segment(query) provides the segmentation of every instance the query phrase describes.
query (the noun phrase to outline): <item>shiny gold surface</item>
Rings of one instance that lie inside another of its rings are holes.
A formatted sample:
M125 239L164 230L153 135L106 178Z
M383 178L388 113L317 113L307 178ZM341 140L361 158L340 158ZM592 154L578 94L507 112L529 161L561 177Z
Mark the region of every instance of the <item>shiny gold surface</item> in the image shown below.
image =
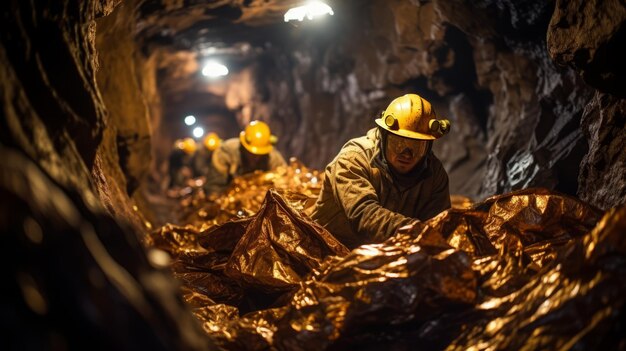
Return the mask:
M529 189L492 197L479 203L456 206L428 221L405 227L383 244L365 245L349 252L327 232L307 218L306 209L317 188L309 187L308 176L290 169L237 180L236 186L217 201L219 216L227 212L233 221L218 220L202 226L166 226L152 234L148 242L174 256L172 269L183 285L183 295L208 333L227 349L323 350L328 349L416 349L479 350L540 349L596 349L600 345L616 345L625 339L619 329L619 311L624 308L626 300L626 206L603 213L577 199L542 189ZM283 186L277 191L266 192L273 184Z
M324 174L316 170L311 170L304 166L297 159L291 158L288 166L280 167L273 171L267 172L258 172L235 178L229 188L221 196L211 195L208 199L202 191L195 191L190 188L183 188L177 196L182 198L181 202L186 208L186 214L182 217L181 222L197 227L221 224L235 218L245 218L254 215L260 208L264 200L266 192L271 188L278 192L289 204L294 209L308 215L311 211L321 189Z

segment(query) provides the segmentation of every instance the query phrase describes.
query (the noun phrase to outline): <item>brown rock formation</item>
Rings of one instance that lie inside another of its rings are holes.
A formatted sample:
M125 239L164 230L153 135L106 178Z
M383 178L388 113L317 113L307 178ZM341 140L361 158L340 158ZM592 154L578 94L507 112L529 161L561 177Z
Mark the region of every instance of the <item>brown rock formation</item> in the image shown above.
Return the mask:
M0 6L0 90L1 94L0 155L3 164L0 170L0 224L3 246L7 251L1 265L4 279L2 307L3 346L9 349L173 349L192 350L211 349L210 341L202 333L177 294L173 278L157 268L162 262L148 259L137 237L142 226L128 196L125 177L121 170L116 140L118 128L111 124L96 79L95 18L112 12L115 1L56 2L47 4L18 1L4 1ZM136 125L141 125L145 115L134 117Z

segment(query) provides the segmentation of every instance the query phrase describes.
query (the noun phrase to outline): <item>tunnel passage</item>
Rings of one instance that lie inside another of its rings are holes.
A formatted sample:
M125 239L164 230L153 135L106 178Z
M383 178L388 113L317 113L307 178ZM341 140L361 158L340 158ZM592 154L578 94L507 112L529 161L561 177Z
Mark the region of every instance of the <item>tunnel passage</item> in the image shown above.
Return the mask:
M510 191L544 188L550 191L537 198L560 199L605 212L567 225L572 237L560 236L543 252L531 222L520 222L533 234L518 243L525 253L500 256L499 267L523 266L531 277L578 277L579 286L556 278L553 291L565 292L589 283L591 296L615 303L609 306L586 306L602 322L589 334L564 333L572 338L546 338L560 346L611 347L620 343L617 320L622 317L620 270L623 251L620 236L626 190L622 55L624 5L616 1L499 2L329 1L335 13L318 21L284 22L283 14L298 1L236 1L96 0L39 4L12 0L1 3L0 70L2 113L0 128L3 245L16 253L4 261L11 298L1 307L10 350L53 345L70 348L109 348L205 349L233 328L267 319L238 319L233 308L205 309L203 315L237 321L209 337L180 298L164 251L143 244L148 234L169 233L177 239L207 231L200 223L224 209L245 223L255 213L202 203L193 182L182 198L171 198L166 185L168 157L176 140L190 136L199 124L232 138L252 119L266 120L278 137L276 148L295 160L274 179L293 189L314 180L347 140L365 133L393 98L412 91L428 97L438 114L451 120L454 129L434 147L449 175L451 193L481 205L478 212L450 212L432 226L462 219L475 228L493 203L487 200L492 194L517 199ZM335 335L312 334L326 348L368 344L374 338L410 341L435 319L415 319L408 315L393 321L402 325L398 334L359 333L379 326L350 322ZM450 332L432 328L432 349L460 348L484 341L503 349L526 338L498 340L498 329L470 330L453 340ZM294 349L287 327L296 320L316 317L295 309L266 325L285 349ZM269 208L284 208L300 224L299 213L311 199L282 193L268 197ZM428 257L442 258L443 243L434 236L396 243L410 249L429 245ZM229 62L229 75L211 80L200 73L209 57ZM469 243L458 238L448 262L466 274ZM521 278L522 285L504 285L510 294L541 292L546 286ZM275 301L270 298L242 309L262 316L289 299ZM470 316L501 326L503 309ZM549 208L552 201L534 201L537 211L523 212L530 220ZM355 268L341 260L318 277L335 277L336 270ZM453 297L439 291L438 297L453 298L455 307L472 302L471 295ZM572 268L541 267L542 254ZM449 325L464 325L453 312L442 321ZM476 235L471 244L484 249L489 239ZM245 194L260 207L266 193ZM199 123L191 129L183 122L192 113ZM254 341L261 337L245 328L237 330ZM515 316L520 323L535 310L530 309ZM346 329L353 339L331 339ZM319 320L326 331L336 320ZM363 251L346 256L364 260ZM326 308L341 308L342 304L327 303ZM395 252L400 261L410 253ZM469 277L461 287L474 286ZM418 236L418 227L407 235Z

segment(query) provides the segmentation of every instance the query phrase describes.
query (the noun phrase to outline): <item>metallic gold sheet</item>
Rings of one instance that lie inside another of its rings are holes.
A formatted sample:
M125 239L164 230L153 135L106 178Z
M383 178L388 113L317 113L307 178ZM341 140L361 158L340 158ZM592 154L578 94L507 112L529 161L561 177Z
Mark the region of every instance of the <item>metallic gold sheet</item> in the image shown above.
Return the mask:
M235 247L225 267L224 273L232 279L246 285L270 292L293 290L311 270L318 267L322 259L329 255L342 256L348 254L349 250L322 227L311 221L303 218L295 211L287 203L276 191L270 189L261 208L248 225L245 231Z
M401 228L396 235L381 244L362 246L348 253L323 230L311 222L297 202L289 202L278 192L269 192L255 216L198 231L195 241L183 237L194 232L182 228L180 237L169 234L156 243L193 247L178 256L172 267L179 274L196 274L182 277L185 297L208 333L225 349L332 350L357 349L507 350L512 349L620 349L626 342L623 327L626 291L626 205L604 213L574 198L543 189L528 189L489 198L477 204L457 206L428 221ZM165 232L180 229L170 226Z
M290 158L288 166L279 167L273 171L265 172L258 171L250 174L235 178L230 186L223 194L206 197L202 191L186 191L190 195L181 201L186 210L181 216L181 222L199 227L222 224L234 218L247 218L258 212L265 198L265 194L269 189L273 189L277 192L288 202L291 207L299 212L306 214L310 213L321 189L324 174L306 167L295 158Z
M175 275L184 285L184 298L197 300L198 293L213 301L228 304L246 311L253 311L270 305L279 299L283 294L294 290L311 270L318 267L326 256L343 256L349 253L348 249L321 227L297 211L277 192L273 189L267 192L266 197L260 209L253 217L233 220L218 226L207 226L200 230L190 225L184 227L168 225L152 233L148 241L154 246L169 253L174 258L171 268Z

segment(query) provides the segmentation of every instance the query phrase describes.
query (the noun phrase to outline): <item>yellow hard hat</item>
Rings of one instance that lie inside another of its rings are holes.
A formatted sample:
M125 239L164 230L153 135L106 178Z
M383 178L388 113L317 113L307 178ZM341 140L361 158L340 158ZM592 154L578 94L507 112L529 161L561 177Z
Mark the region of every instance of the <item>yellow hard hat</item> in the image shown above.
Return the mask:
M429 102L416 94L407 94L393 100L379 118L375 120L378 126L394 134L412 139L427 140L432 140L437 139L450 131L450 122L447 120L438 120Z
M184 138L186 139L181 139L177 140L175 144L176 148L177 148L184 151L187 155L193 154L196 150L196 143L194 139L192 138Z
M210 151L213 151L219 147L221 143L221 140L215 132L211 132L203 139L203 143L206 148Z
M243 146L250 152L257 155L263 155L267 154L272 150L273 146L272 144L275 143L276 137L272 135L269 126L265 123L261 121L252 121L240 134L240 140Z

